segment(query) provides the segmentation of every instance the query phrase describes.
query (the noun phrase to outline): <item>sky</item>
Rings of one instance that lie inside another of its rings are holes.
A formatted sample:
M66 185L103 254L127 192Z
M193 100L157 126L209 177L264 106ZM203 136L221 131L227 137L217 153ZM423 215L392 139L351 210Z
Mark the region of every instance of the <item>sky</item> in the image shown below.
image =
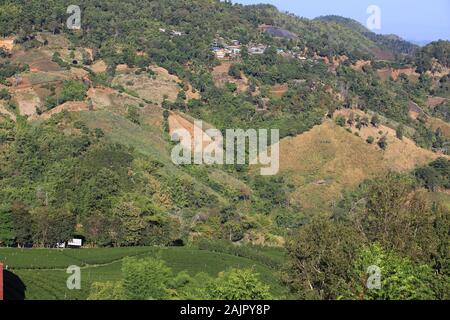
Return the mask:
M381 10L381 30L372 30L377 33L390 34L396 34L407 40L414 41L429 41L441 39L450 40L450 0L232 0L233 3L251 4L264 3L269 3L274 5L282 11L288 11L302 17L313 18L323 15L334 14L354 19L366 25L366 22L370 15L367 12L367 8L372 5L378 6Z

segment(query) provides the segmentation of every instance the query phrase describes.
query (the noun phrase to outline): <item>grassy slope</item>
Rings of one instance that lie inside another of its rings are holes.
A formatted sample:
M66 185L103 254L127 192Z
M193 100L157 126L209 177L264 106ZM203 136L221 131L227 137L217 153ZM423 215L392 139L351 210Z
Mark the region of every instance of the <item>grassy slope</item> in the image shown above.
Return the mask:
M4 261L8 265L12 272L22 280L26 287L26 299L86 299L92 282L99 281L112 281L119 280L121 276L121 259L127 256L157 256L164 260L174 272L186 271L192 275L203 272L215 277L220 272L232 268L252 268L259 273L262 281L269 285L274 296L281 297L287 293L280 283L276 271L258 262L249 259L221 253L200 250L192 248L159 248L141 247L139 248L116 248L69 250L29 249L0 249L0 261ZM71 291L66 288L66 281L69 274L64 270L70 265L77 265L82 267L82 289ZM275 254L268 251L268 255Z
M437 155L390 136L388 150L384 152L375 146L367 144L363 137L358 137L335 125L330 120L321 125L314 127L311 131L293 138L283 139L280 143L280 170L297 189L291 194L293 201L299 203L306 214L329 213L333 203L338 200L343 190L355 187L364 180L377 176L391 170L412 170L415 166L425 164L432 161Z
M165 138L161 128L147 125L142 126L138 126L132 123L123 117L105 110L93 112L81 112L79 116L93 128L102 128L105 132L107 136L112 142L122 144L133 148L139 153L152 159L158 160L165 165L164 171L169 175L186 176L189 174L196 182L200 188L211 194L215 194L223 205L229 201L221 194L212 189L216 184L238 190L243 187L243 183L237 180L223 171L212 168L206 168L207 175L212 181L205 179L201 180L197 178L181 168L174 165L170 157L171 147L169 138Z
M441 129L443 134L445 138L450 138L450 124L446 122L441 119L433 117L429 117L427 120L427 124L431 127L431 129L435 131L436 130L439 128Z

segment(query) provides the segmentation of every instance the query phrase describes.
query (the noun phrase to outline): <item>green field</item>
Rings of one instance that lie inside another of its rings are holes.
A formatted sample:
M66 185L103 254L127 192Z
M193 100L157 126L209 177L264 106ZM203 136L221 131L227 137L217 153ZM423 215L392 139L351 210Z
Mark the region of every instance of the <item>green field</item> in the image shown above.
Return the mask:
M192 275L203 272L215 277L220 272L232 268L252 268L259 274L262 281L270 286L274 297L281 298L286 296L286 292L279 280L278 272L259 262L242 257L192 248L178 247L166 248L144 247L136 247L134 248L112 248L72 250L44 249L0 249L0 259L17 278L14 283L15 289L13 293L16 298L21 296L21 291L25 290L25 299L42 299L46 300L67 299L86 299L92 283L98 281L113 281L121 279L121 270L122 258L130 256L137 256L141 257L154 256L163 259L174 272L186 271ZM81 267L81 290L67 290L66 281L69 275L65 271L69 265L76 265Z

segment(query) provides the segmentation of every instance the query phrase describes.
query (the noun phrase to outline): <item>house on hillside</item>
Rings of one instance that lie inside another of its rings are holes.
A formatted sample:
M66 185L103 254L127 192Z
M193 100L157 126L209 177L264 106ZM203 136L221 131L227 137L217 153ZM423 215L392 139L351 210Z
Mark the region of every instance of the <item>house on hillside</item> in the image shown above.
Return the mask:
M215 54L216 58L220 59L224 59L225 58L227 53L226 52L224 48L213 48L213 53Z
M239 56L241 52L241 46L239 45L235 46L235 45L231 46L226 46L225 49L229 55L234 56Z
M266 52L267 46L265 45L256 45L258 46L253 46L249 48L249 54L256 55L264 54L265 50Z

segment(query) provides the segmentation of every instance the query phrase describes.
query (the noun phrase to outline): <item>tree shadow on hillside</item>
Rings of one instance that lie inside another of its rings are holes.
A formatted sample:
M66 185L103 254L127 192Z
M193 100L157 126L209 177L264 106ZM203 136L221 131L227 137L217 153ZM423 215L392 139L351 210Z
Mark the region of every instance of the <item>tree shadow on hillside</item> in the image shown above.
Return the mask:
M18 276L11 272L7 270L3 270L4 282L4 300L25 300L26 285L24 283Z

